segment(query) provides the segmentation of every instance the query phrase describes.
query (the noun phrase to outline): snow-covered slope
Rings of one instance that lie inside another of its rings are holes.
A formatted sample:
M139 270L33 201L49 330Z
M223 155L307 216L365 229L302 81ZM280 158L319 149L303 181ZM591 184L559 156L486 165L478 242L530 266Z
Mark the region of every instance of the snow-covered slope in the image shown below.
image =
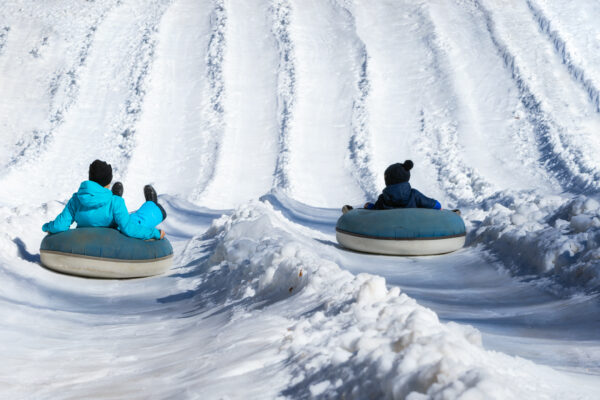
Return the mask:
M22 0L0 4L0 275L2 396L17 398L149 398L330 398L595 398L600 388L600 161L600 83L598 5L592 1L525 0L508 3L479 0L466 2L314 0L113 0L45 2ZM166 276L130 281L97 281L54 274L39 265L40 226L58 214L96 157L109 161L125 187L125 198L131 210L141 203L143 184L154 183L170 216L162 225L175 247L175 266ZM461 207L469 233L466 248L447 256L399 258L356 254L336 246L334 229L341 205L373 200L383 186L383 171L388 164L409 159L416 162L410 183L448 208Z

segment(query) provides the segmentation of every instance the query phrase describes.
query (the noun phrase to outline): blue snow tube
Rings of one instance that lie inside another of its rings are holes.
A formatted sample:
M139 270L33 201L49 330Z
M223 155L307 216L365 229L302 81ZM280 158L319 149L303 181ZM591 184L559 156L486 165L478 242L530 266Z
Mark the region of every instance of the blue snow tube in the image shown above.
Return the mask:
M150 276L164 273L172 265L173 249L168 239L146 241L125 236L115 229L91 227L73 229L60 233L48 235L43 239L40 248L41 263L51 269L70 274L90 277L105 278L129 278Z
M447 210L439 210L416 208L381 210L354 209L341 216L338 220L336 226L336 236L339 243L345 247L363 252L393 255L428 255L448 253L463 247L466 236L465 223L457 213Z

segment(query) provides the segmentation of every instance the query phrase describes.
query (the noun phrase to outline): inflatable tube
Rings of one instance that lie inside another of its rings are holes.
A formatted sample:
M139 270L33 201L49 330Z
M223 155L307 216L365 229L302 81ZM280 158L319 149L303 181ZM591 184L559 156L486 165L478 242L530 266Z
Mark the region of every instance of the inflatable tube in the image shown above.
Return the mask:
M465 243L466 233L464 222L460 216L452 211L415 208L402 209L380 210L354 209L341 216L338 220L336 226L336 236L338 241L342 246L362 252L392 255L432 255L452 252L462 247Z
M41 263L46 267L67 274L98 278L134 278L151 276L161 274L168 270L172 264L173 250L171 244L167 239L146 241L125 236L115 229L105 228L88 228L74 229L59 233L46 236L42 241L40 248Z

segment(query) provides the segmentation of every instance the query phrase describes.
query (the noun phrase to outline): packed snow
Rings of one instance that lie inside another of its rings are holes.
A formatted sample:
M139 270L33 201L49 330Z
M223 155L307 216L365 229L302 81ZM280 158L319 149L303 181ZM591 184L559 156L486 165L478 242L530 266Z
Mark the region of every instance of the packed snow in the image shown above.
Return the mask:
M0 277L0 355L0 396L10 398L181 398L596 399L600 390L600 110L600 7L593 1L523 0L508 3L485 0L440 2L383 0L372 2L349 0L113 0L44 2L23 0L0 3ZM165 276L127 280L93 280L58 274L40 266L41 226L61 211L96 157L108 161L125 188L124 198L131 211L143 203L142 186L152 182L169 215L161 225L174 247L174 265ZM426 257L397 257L360 254L340 247L334 237L341 206L372 201L383 188L383 171L389 163L413 159L412 185L449 208L460 208L468 231L466 247L451 254Z

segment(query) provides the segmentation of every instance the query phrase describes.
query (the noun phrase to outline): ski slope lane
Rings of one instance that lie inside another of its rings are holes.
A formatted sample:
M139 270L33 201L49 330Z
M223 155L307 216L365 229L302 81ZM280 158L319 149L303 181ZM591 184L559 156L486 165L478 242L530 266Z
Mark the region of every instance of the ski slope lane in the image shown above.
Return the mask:
M364 59L363 48L356 38L352 19L347 10L332 2L309 1L292 3L290 34L295 49L296 96L293 114L294 122L290 132L289 145L290 151L289 162L290 196L306 203L334 207L363 201L367 198L359 183L354 178L353 172L354 165L350 159L349 148L352 132L353 105L355 97L361 95L358 84Z
M471 166L464 149L469 143L464 137L468 130L464 123L466 112L461 109L463 82L454 82L458 75L435 24L427 4L418 2L404 2L400 8L394 2L380 2L375 5L358 5L355 9L357 32L365 44L369 57L368 63L369 77L371 85L367 105L372 140L374 172L381 188L383 171L387 165L409 159L415 161L415 167L411 173L420 190L438 199L447 207L482 198L491 193L492 187L486 176L475 165Z
M375 186L381 190L384 186L383 172L388 165L410 159L418 163L411 173L414 180L422 182L424 191L441 200L442 192L437 184L437 173L430 160L428 160L423 149L419 144L422 140L420 133L422 104L420 86L429 76L421 80L426 62L417 16L418 5L407 2L398 7L396 2L383 1L370 4L356 3L353 12L357 34L365 45L368 54L367 67L369 83L369 93L366 102L371 149L372 170L375 175Z
M227 2L224 11L227 16L223 64L224 94L223 106L226 119L213 178L200 199L202 204L211 207L223 208L232 207L240 201L256 198L269 190L272 186L279 148L279 139L277 121L277 76L279 57L276 41L272 31L273 27L269 3L262 1Z
M136 125L135 146L123 177L126 199L133 200L132 192L135 192L136 200L141 200L141 187L146 183L153 183L160 193L168 193L192 200L208 183L213 173L220 133L219 127L221 122L211 102L212 92L208 78L209 73L207 51L212 30L211 17L213 10L211 1L179 0L170 5L161 22L156 53L139 121Z

